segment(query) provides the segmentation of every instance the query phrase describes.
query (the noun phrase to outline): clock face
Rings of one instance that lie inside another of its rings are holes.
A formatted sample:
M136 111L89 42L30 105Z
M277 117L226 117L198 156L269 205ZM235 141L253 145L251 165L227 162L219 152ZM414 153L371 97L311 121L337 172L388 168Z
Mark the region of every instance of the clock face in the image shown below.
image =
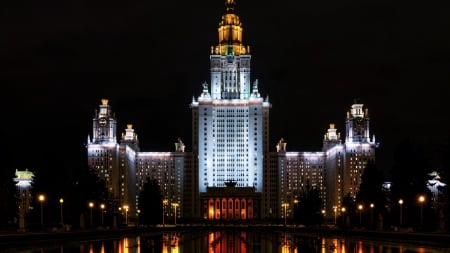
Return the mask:
M99 121L100 126L105 126L107 122L105 118L100 118Z
M217 60L213 60L212 63L212 67L215 68L219 68L220 66L220 62Z
M249 60L245 59L246 60L242 60L241 65L242 63L242 67L246 67L246 68L250 67L250 63Z

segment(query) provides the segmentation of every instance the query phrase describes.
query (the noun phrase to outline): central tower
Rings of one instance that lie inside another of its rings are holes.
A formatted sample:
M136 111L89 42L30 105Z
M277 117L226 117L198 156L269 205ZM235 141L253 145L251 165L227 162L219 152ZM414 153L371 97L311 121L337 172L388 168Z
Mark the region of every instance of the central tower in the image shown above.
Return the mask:
M242 43L242 35L243 29L239 18L235 13L235 2L231 0L226 0L226 13L222 16L218 29L218 44L211 47L210 58L211 86L204 82L202 92L197 99L193 98L191 105L193 120L193 150L198 176L198 190L200 194L206 192L208 187L225 187L227 182L236 182L235 187L253 187L258 192L263 192L263 171L267 161L269 128L269 112L270 104L267 99L263 99L259 93L257 79L251 86L250 73L250 63L251 59L250 48Z
M211 47L211 54L210 58L211 66L211 90L213 99L248 99L250 95L250 62L251 58L249 46L245 47L242 43L242 25L238 17L234 12L235 6L235 2L231 0L226 0L226 12L223 16L219 24L218 33L219 44Z

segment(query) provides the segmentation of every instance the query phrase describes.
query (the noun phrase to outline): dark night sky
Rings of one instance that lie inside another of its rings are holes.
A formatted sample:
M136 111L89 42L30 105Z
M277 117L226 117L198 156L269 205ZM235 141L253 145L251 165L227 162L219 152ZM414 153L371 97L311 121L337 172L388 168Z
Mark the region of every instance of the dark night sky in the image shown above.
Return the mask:
M191 124L189 104L193 96L199 96L202 82L209 81L209 46L217 44L217 29L221 16L225 11L224 0L196 1L74 1L44 0L40 1L9 1L0 3L0 70L2 121L2 170L28 169L33 170L48 170L75 169L85 165L84 145L91 130L92 115L103 97L108 98L119 122L119 133L129 123L133 124L144 151L171 151L177 138L181 136L190 152ZM238 0L236 9L244 28L244 44L252 46L252 80L258 79L261 93L272 102L270 129L271 147L282 137L286 139L289 151L319 151L329 123L334 122L339 132L344 133L344 118L355 98L360 98L371 114L371 128L381 145L378 151L379 166L386 170L392 165L392 151L406 138L427 144L431 151L448 133L448 105L450 74L450 5L444 1L390 1L386 0L306 1L283 0L275 1L258 1Z

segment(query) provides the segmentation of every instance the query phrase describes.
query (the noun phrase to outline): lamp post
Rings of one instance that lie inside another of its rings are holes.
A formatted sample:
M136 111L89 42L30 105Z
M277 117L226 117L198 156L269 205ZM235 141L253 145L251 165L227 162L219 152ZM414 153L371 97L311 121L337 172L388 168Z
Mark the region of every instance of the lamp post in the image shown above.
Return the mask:
M89 202L88 207L89 205L90 211L90 225L92 226L93 223L92 212L94 205L94 203L93 202Z
M140 211L138 208L137 213L137 225L138 229L140 225L139 223L140 215Z
M122 211L122 207L120 206L119 205L118 209L121 216L120 215L121 220L120 218L120 223L122 223L122 217L123 215Z
M336 225L337 221L337 206L333 206L334 216L334 225Z
M341 216L342 214L342 224L344 227L345 223L345 216L346 208L344 207L341 208L341 214L342 212Z
M168 201L167 199L163 199L163 207L162 218L163 228L165 225L165 209L168 202Z
M174 224L176 225L177 210L177 207L180 205L177 203L172 203L172 205L174 208Z
M128 205L124 205L123 207L125 211L125 223L127 227L128 225L128 214L129 206Z
M425 197L422 195L420 195L418 199L418 200L420 204L420 224L423 225L423 204L425 200Z
M373 212L374 204L372 203L370 204L370 208L371 222L371 226L373 226Z
M45 196L42 194L41 193L38 197L38 199L40 202L40 212L41 226L45 225L44 224L43 213L43 203L45 200Z
M105 204L102 203L100 206L101 210L101 224L103 227L104 223L104 214Z
M297 198L297 195L294 200L294 207L293 214L294 224L295 224L297 220L298 222L298 217L299 209L298 205L299 201Z
M60 216L62 226L64 224L63 219L63 202L64 202L63 198L61 198L59 199L60 205Z
M284 224L286 227L287 223L287 209L289 205L288 203L284 203L283 202L282 207L284 207Z
M323 208L321 211L322 214L323 224L326 224L327 223L326 218L326 212Z
M400 212L399 210L400 218L399 218L400 220L400 226L402 226L403 217L402 212L403 199L399 199L398 203L399 203Z
M362 222L362 213L363 205L361 204L358 205L359 215L359 223L361 226Z

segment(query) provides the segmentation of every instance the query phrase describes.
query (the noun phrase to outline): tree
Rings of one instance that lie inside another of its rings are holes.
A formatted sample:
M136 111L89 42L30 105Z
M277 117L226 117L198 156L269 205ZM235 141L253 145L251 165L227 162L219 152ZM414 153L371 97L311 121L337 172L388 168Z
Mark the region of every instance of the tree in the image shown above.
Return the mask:
M374 161L370 160L367 164L362 175L362 181L360 185L359 190L356 196L356 203L364 203L365 208L371 208L369 204L373 204L373 208L374 209L370 210L371 214L371 225L374 225L378 219L379 215L386 216L386 209L385 207L388 203L384 192L382 187L384 180L382 172L378 170Z
M95 174L95 172L87 167L86 167L81 170L81 172L71 186L72 189L66 198L70 200L64 202L67 203L67 214L70 219L70 222L74 225L79 224L80 220L80 216L86 217L89 210L88 202L93 202L98 207L102 203L106 203L108 199L108 191L105 182ZM108 208L112 208L112 206L108 206ZM111 209L110 209L110 211L116 211Z
M342 207L346 209L345 213L342 214L346 217L343 218L352 217L356 214L356 203L349 191L343 198L342 203ZM349 225L350 223L352 221L349 221ZM344 226L347 224L343 224ZM345 223L347 223L346 221Z
M321 210L323 205L323 201L320 197L320 191L316 188L310 186L309 181L308 181L305 189L298 200L298 204L294 211L295 220L300 223L306 225L312 225L321 224L323 220L323 215L321 214Z
M144 225L153 225L162 223L163 207L163 202L162 195L159 184L156 179L151 179L147 178L146 182L143 186L143 190L140 193L138 198L139 202L140 218L140 223Z

